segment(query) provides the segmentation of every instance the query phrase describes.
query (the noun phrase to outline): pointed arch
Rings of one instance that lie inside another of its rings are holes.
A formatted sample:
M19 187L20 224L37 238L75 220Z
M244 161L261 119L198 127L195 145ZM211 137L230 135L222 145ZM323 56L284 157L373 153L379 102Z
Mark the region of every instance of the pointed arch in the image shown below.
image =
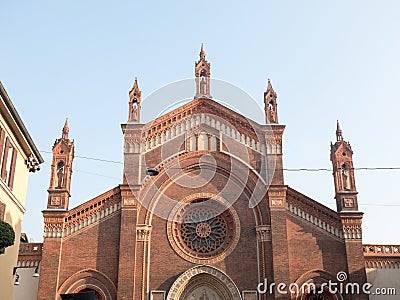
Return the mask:
M113 282L103 273L99 271L92 269L85 269L77 272L66 279L63 283L58 290L57 295L57 299L61 299L61 294L77 293L83 290L87 289L94 290L99 297L101 297L101 300L116 300L117 294L116 288Z
M214 290L222 300L242 300L239 290L236 285L230 277L219 269L210 266L200 265L192 268L186 271L179 276L173 284L170 289L166 299L171 300L181 299L182 296L188 296L191 291L201 286L212 286Z
M299 287L298 293L291 293L291 300L305 300L312 299L310 296L315 294L313 292L314 288L319 289L319 288L323 289L324 285L329 282L337 282L336 277L330 273L324 270L319 269L315 269L307 272L300 276L295 282L295 287ZM328 300L343 300L343 298L339 292L335 294L331 294L328 290L324 289L323 293L320 293Z

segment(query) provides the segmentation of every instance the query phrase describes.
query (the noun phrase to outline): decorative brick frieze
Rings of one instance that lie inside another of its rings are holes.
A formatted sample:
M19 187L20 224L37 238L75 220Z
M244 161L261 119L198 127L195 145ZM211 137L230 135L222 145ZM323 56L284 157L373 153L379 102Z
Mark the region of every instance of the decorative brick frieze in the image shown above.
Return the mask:
M258 225L257 227L256 225L256 229L257 237L258 241L261 242L271 241L271 226L269 225Z
M310 213L299 208L298 208L292 204L287 203L287 210L291 213L307 221L325 231L337 237L342 238L344 237L342 230L335 226L333 226L329 223L314 215L310 214Z
M240 132L238 128L234 128L225 120L216 115L202 113L200 114L187 117L175 122L172 126L167 128L163 131L159 132L151 133L141 140L141 146L138 145L138 139L129 144L129 149L126 148L125 151L131 153L137 153L141 151L147 152L156 148L173 139L185 133L188 140L193 136L198 139L202 132L216 132L215 134L208 135L210 147L200 150L206 150L217 151L216 146L212 149L213 141L213 137L218 138L222 135L243 144L247 147L262 154L271 153L281 153L281 144L270 144L267 150L263 141L260 142L258 137L253 134ZM200 129L204 127L204 131ZM190 147L187 148L190 152ZM196 151L197 149L191 150ZM193 142L191 143L198 144Z
M350 240L361 240L362 238L362 213L354 212L350 213L341 213L341 218L343 234L344 238Z
M289 212L307 221L325 231L341 239L344 237L342 228L342 224L340 219L337 213L323 205L288 187L287 209Z
M396 257L400 258L400 245L380 245L365 244L363 247L364 257Z
M206 116L215 116L214 120L215 122L223 120L228 123L238 125L237 129L246 136L253 138L257 138L253 130L262 128L262 126L231 110L209 99L200 98L190 102L164 115L145 125L143 129L142 138L148 139L161 134L161 133L173 128L179 123L182 124L183 119L187 124L190 120L190 127L194 127L201 124L212 124L212 120L207 121ZM196 118L198 114L201 118ZM191 117L196 116L195 119Z
M149 241L151 236L151 225L141 224L140 225L138 224L136 228L136 231L137 241Z
M69 211L64 221L63 230L62 236L66 237L88 226L98 222L103 219L107 217L120 211L121 207L121 202L118 194L120 189L116 188L105 193L96 198L81 205Z
M41 261L42 257L42 255L43 243L21 243L19 247L19 251L17 267L35 267L39 265Z
M362 246L365 260L365 264L366 268L371 268L380 269L384 268L393 269L400 269L400 245L378 245L366 244Z
M63 228L64 220L66 213L66 211L62 210L54 211L56 210L45 210L44 212L43 210L44 222L44 233L43 237L46 238L61 238L63 235Z
M61 223L55 224L57 223L46 223L44 227L44 233L43 237L46 238L61 238L63 235L63 224Z
M343 235L345 239L362 239L362 234L361 225L346 225L344 226L343 227Z

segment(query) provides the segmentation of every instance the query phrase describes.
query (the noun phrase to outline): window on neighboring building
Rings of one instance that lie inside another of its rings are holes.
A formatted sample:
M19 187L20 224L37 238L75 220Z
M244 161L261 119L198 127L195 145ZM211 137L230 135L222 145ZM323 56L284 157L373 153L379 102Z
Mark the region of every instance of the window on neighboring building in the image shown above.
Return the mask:
M5 133L4 129L0 128L0 144L1 172L0 176L3 181L12 189L13 188L15 172L16 162L17 156L17 152L14 146L13 146L9 137L5 137Z
M8 185L10 188L11 190L13 187L15 174L16 160L17 156L17 152L15 148L14 147L10 148L10 152L11 150L12 152L9 156L11 155L11 158L9 167L7 169L7 177L6 181Z
M5 131L4 129L0 127L0 167L3 160L4 145L5 141ZM1 176L1 172L0 170L0 174ZM1 168L0 169L1 171Z
M4 203L0 201L0 220L3 220L4 221L5 214L5 210L6 206L5 203Z

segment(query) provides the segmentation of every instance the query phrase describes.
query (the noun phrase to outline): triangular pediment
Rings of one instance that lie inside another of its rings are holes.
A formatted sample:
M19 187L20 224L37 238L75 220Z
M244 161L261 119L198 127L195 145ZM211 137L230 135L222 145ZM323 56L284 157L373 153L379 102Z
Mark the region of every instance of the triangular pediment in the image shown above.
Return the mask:
M332 151L332 155L336 153L344 153L348 156L350 156L354 153L353 152L350 145L347 142L343 141L339 141L341 142L337 142L331 147Z
M61 138L56 140L53 146L53 154L55 150L57 152L58 152L62 150L65 151L69 152L73 144L73 141L68 140Z

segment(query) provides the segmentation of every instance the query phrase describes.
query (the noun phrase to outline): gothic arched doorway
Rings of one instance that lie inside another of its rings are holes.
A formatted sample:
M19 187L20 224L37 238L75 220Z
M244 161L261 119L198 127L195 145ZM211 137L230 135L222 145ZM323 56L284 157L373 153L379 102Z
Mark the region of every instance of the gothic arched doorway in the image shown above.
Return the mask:
M182 294L179 299L180 300L227 300L232 298L229 291L221 282L211 275L207 274L201 274L193 277L189 282L187 287L183 290Z
M240 293L233 281L224 273L217 269L209 266L197 266L186 271L175 281L170 290L167 297L167 300L241 300Z

